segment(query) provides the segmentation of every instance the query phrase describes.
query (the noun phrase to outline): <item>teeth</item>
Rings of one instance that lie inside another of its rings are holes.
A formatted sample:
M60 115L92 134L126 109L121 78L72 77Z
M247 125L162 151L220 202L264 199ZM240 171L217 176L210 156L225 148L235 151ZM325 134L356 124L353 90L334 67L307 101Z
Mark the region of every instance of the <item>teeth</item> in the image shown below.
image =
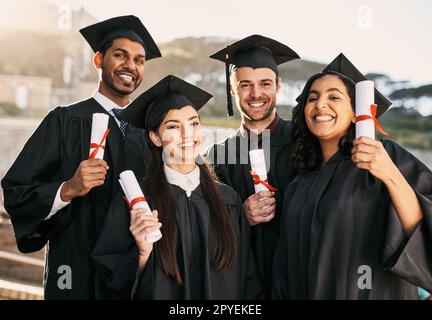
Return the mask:
M266 103L264 102L254 102L252 103L248 103L253 107L260 107L264 105Z
M128 75L120 74L119 77L127 81L132 81L133 79L132 77Z
M319 122L323 122L332 120L334 118L330 115L323 115L319 116L320 115L316 116L315 115L315 120Z
M181 147L190 147L194 145L196 143L192 142L188 142L188 143L181 144Z

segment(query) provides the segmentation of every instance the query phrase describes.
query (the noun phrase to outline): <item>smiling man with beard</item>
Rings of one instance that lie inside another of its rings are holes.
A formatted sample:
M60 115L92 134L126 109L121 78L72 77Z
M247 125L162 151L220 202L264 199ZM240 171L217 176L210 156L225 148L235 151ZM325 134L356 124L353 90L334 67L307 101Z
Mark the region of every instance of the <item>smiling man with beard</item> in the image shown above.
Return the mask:
M51 110L31 137L2 181L6 209L11 218L19 251L26 253L40 250L48 243L44 282L46 299L93 299L97 284L94 276L95 268L89 257L113 195L117 193L119 186L117 182L120 172L127 169L133 170L138 177L144 177L146 160L149 154L145 147L145 131L129 125L117 117L130 103L130 96L142 82L145 61L162 56L159 49L141 21L136 16L123 16L106 20L79 30L95 52L94 64L100 75L99 87L90 98L65 107L58 107ZM109 133L105 145L104 160L88 159L93 113L104 113L109 115Z
M242 122L240 128L231 136L222 142L211 147L207 155L210 162L214 163L216 173L221 181L231 186L240 194L249 223L252 227L251 234L252 246L258 270L266 290L266 299L271 297L272 272L273 256L279 233L279 220L284 190L296 174L290 163L290 144L289 139L291 127L291 123L280 118L276 110L276 96L281 88L281 80L279 76L278 65L300 57L287 46L272 39L257 35L253 35L239 41L210 56L225 63L226 67L228 103L228 115L233 116L231 95L235 97L236 103L241 114ZM254 149L264 149L269 184L278 190L274 191L261 191L255 195L253 178L250 173L251 169L248 152Z

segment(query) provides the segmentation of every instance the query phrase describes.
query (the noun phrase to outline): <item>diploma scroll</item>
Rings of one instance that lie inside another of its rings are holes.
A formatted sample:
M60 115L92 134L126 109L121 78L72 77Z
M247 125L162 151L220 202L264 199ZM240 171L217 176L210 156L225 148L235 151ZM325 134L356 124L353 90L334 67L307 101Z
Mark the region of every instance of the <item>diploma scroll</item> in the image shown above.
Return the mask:
M267 172L265 158L263 149L257 149L249 151L250 162L252 171L251 172L253 179L254 183L255 193L262 191L276 191L276 189L269 185L267 176Z
M375 139L375 124L373 119L375 115L372 115L372 106L374 106L374 81L367 80L356 83L355 88L355 110L356 118L362 117L366 119L359 121L357 119L356 126L356 138L363 136L373 139Z
M104 156L105 144L107 136L110 130L108 127L109 115L102 113L94 113L92 117L92 121L91 136L90 146L89 159L103 159Z
M142 208L146 209L146 215L152 215L151 210L145 198L136 178L132 170L126 170L121 173L120 176L119 182L123 190L130 205L132 209L138 208ZM146 235L146 242L153 243L159 240L162 236L160 230L156 230Z

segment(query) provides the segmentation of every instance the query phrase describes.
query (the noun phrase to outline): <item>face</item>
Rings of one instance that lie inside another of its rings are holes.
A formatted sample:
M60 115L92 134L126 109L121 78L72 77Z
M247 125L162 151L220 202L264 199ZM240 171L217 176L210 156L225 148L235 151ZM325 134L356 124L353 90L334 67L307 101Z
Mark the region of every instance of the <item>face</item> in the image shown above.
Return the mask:
M108 90L114 94L119 95L130 95L141 83L143 78L145 59L145 51L143 47L140 43L124 38L114 39L112 45L103 56L99 51L95 56L95 64L97 68L101 70L102 84Z
M174 109L170 110L162 121L160 126L157 131L150 131L149 134L150 138L155 145L163 148L164 163L168 164L194 164L196 158L200 153L200 148L203 138L201 125L199 116L197 112L192 106L188 105L180 109Z
M235 98L238 107L243 116L252 121L259 121L264 120L270 117L275 109L276 101L276 95L280 89L280 81L276 82L276 75L273 70L266 68L258 68L254 69L249 67L241 67L234 71L234 73L231 79L231 93Z
M344 83L336 76L332 75L328 75L314 81L309 92L306 105L304 111L306 122L309 129L321 142L330 140L339 141L341 137L345 135L355 115L351 105L351 99Z

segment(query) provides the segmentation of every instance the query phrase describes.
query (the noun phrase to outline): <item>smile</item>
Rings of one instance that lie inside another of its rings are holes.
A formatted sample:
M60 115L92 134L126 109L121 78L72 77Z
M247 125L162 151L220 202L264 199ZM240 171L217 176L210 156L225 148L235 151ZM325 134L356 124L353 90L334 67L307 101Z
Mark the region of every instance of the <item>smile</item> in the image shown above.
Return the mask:
M327 122L332 121L335 117L331 115L327 114L323 115L317 115L313 116L314 121L317 122Z
M135 77L132 75L125 73L117 73L116 75L123 80L127 82L130 82L135 81Z
M179 145L180 148L185 149L193 148L196 144L196 142L192 142L194 141L190 142L187 142L180 144Z
M249 105L250 106L254 108L259 108L265 105L267 103L264 101L261 101L257 102L252 102L248 103Z

